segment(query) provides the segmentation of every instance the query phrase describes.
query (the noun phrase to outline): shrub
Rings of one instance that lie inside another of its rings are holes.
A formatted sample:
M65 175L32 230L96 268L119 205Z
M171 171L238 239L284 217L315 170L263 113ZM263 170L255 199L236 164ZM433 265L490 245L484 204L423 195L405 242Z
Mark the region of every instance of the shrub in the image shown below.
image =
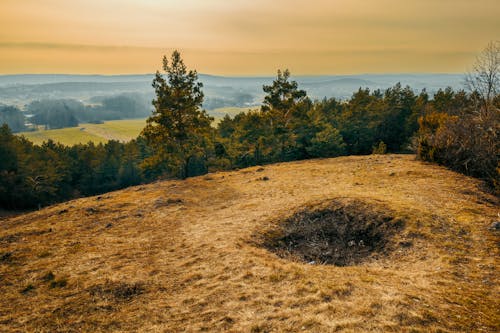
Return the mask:
M387 150L387 145L382 141L380 141L378 145L373 147L372 154L386 154Z
M486 180L494 187L496 192L500 194L500 165L499 161L500 151L500 110L497 108L488 110L484 109L468 112L464 111L458 116L450 116L446 114L431 114L420 119L419 143L417 152L419 159L439 163L459 172Z

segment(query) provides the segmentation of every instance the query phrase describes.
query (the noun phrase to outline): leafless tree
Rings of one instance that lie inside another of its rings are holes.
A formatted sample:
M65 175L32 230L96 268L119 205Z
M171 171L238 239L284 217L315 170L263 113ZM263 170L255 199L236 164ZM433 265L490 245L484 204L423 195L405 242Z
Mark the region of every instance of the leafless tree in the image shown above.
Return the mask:
M453 114L441 114L434 121L442 122L433 130L426 132L425 125L420 129L422 136L419 148L419 157L440 163L458 171L487 180L494 186L496 194L500 194L500 95L500 42L489 42L489 44L476 59L472 70L467 76L466 83L470 92L470 98L475 102L471 105L465 104ZM438 115L429 115L428 120L431 120Z
M467 75L466 80L466 84L471 93L475 93L479 94L481 106L486 112L492 107L492 101L496 95L500 93L500 41L491 41L486 47L477 57L472 69Z

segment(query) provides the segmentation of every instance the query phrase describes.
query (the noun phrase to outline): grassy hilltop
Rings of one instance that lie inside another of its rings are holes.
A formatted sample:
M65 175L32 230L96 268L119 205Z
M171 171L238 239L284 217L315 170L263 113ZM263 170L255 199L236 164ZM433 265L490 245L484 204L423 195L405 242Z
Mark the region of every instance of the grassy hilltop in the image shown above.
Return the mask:
M498 232L488 228L497 219L498 199L484 192L479 181L436 166L416 161L414 155L374 155L285 163L212 174L181 181L165 181L72 201L0 221L0 331L107 331L171 332L184 331L273 332L292 331L326 332L395 331L433 332L470 331L496 332L500 331L499 298Z

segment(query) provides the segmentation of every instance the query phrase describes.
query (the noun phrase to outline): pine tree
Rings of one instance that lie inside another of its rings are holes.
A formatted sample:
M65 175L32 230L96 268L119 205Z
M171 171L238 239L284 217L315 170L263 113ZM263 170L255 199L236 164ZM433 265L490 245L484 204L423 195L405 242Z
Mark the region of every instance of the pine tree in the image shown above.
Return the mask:
M292 121L297 112L301 111L300 105L308 102L307 94L304 90L300 90L296 81L290 81L290 71L287 69L283 71L278 70L277 77L270 85L264 85L263 89L266 94L261 110L265 113L268 113L272 122L274 134L278 142L280 160L286 159L285 154L287 148L293 144Z
M169 62L167 57L163 57L163 70L167 73L165 78L158 70L153 81L156 97L153 101L154 109L153 114L147 119L147 124L142 133L153 150L152 156L147 158L143 166L148 175L171 175L183 178L193 175L190 170L196 173L206 169L198 164L204 164L212 144L211 136L213 131L210 125L213 119L201 108L204 96L202 90L202 83L198 81L197 72L192 70L188 71L178 51L174 51Z

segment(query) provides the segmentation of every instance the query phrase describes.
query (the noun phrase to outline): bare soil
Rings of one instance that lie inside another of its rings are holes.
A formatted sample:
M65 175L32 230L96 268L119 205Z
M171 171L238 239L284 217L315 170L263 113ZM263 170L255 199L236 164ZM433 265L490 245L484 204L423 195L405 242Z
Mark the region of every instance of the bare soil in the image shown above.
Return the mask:
M314 205L310 205L277 224L280 228L268 231L263 243L263 246L276 253L283 258L296 259L311 264L329 264L337 266L345 266L356 265L369 260L375 260L386 256L397 248L392 236L404 228L404 221L391 215L389 209L378 203L371 203L355 199L342 199L330 200ZM399 246L404 247L412 246L411 240L400 241Z

